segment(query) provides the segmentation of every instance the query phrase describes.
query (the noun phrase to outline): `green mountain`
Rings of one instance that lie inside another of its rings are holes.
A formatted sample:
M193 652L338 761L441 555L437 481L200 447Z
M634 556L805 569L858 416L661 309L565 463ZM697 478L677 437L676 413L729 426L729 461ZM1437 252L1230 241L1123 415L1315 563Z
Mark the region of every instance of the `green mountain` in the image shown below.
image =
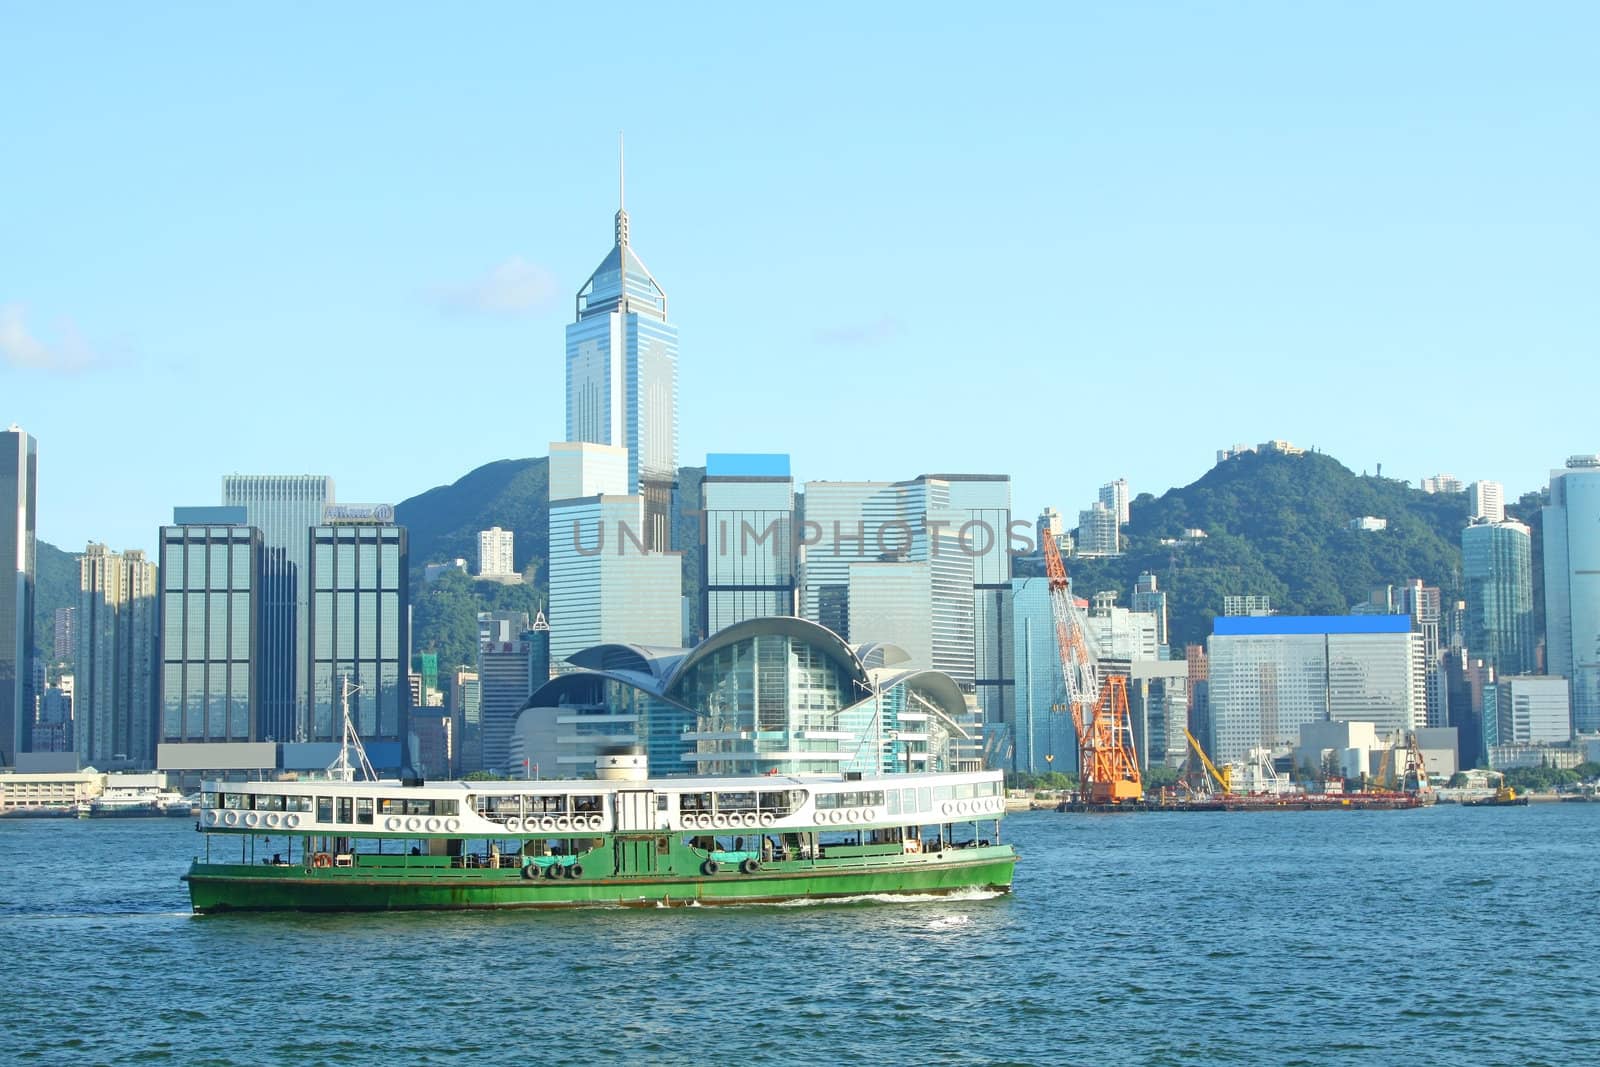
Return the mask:
M396 521L408 528L412 599L412 648L417 652L437 652L441 671L476 662L477 612L493 610L535 612L546 601L548 534L548 462L541 458L497 461L477 468L450 485L436 487L396 505ZM527 579L520 586L473 580L460 572L447 573L431 585L420 581L425 565L465 557L471 569L476 566L478 532L497 525L515 532L513 563Z
M1375 588L1416 578L1440 587L1447 602L1460 593L1460 532L1469 519L1465 494L1427 494L1394 480L1355 474L1330 457L1316 452L1297 455L1265 452L1244 454L1217 465L1198 481L1155 498L1145 494L1132 503L1124 556L1112 559L1067 561L1078 595L1113 589L1127 606L1137 574L1149 570L1168 593L1171 645L1203 642L1227 594L1265 594L1284 613L1341 614L1368 598ZM1365 516L1387 519L1387 530L1367 532L1349 528L1351 520ZM1185 529L1205 530L1204 539L1184 540Z
M548 550L548 463L545 457L503 460L481 466L449 485L436 487L397 504L395 521L407 527L413 585L417 583L426 564L465 558L473 569L476 565L478 532L498 525L515 531L514 565L528 577L543 576Z
M48 662L54 658L54 615L58 608L76 607L80 580L77 556L63 551L43 541L36 541L35 628L35 651Z

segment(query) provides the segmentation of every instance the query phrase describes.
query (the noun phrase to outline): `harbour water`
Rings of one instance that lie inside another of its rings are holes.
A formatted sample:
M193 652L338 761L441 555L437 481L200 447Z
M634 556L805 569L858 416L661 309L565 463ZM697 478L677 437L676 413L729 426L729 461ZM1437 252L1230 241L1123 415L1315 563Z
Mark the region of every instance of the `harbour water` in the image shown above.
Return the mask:
M1562 1064L1593 1060L1600 1046L1600 804L1536 804L1527 808L1253 814L1015 815L1004 826L1023 854L1013 896L883 903L560 913L192 917L179 877L201 840L185 820L0 820L0 938L7 1010L0 1014L0 1062L363 1063L1005 1063Z

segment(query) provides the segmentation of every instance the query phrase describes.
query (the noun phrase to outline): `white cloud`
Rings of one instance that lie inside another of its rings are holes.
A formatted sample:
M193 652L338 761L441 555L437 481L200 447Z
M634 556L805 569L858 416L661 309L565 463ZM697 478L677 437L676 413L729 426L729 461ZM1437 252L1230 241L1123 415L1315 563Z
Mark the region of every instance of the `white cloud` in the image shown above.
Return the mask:
M551 272L518 256L513 256L496 265L485 275L468 283L436 286L430 292L430 296L441 309L449 312L506 315L516 315L539 311L553 304L557 296L556 282Z
M26 323L24 306L18 303L0 304L0 362L13 367L69 374L79 372L104 361L90 347L71 322L63 320L58 329L58 338L53 344L30 333Z
M815 331L814 340L821 344L840 347L858 347L879 345L892 340L903 332L903 322L892 316L885 315L877 319L865 322L833 326Z

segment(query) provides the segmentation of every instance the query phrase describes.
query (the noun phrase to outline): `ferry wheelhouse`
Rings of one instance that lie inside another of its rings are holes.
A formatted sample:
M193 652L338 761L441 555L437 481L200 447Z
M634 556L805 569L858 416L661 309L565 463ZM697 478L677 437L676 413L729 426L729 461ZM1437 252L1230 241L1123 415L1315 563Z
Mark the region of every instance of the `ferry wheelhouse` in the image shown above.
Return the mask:
M942 894L965 890L1009 891L1017 855L999 836L1005 801L1001 772L646 779L641 757L607 757L597 780L533 782L310 781L206 784L198 824L205 846L185 876L195 911L529 908L755 903L879 894Z

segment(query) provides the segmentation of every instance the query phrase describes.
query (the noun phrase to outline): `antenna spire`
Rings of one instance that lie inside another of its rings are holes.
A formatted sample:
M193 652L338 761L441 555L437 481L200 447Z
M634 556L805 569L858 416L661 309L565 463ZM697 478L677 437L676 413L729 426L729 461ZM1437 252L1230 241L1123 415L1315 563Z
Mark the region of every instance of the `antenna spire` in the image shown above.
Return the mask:
M628 218L625 208L625 148L623 131L619 131L618 161L619 169L619 206L615 219L615 234L617 246L626 246L628 242Z

